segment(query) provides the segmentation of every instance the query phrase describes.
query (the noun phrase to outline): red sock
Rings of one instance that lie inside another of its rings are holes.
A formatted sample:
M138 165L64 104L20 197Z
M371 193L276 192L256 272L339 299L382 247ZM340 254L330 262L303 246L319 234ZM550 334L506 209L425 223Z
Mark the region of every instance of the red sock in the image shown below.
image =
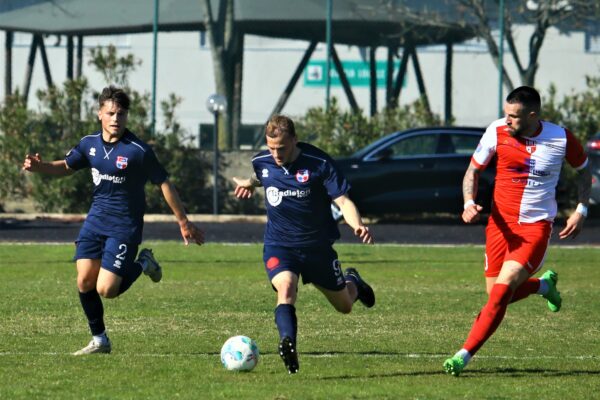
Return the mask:
M492 288L487 304L483 308L475 320L470 333L463 347L473 356L485 342L495 331L501 322L505 314L508 305L511 299L513 294L509 286L504 284L495 284Z
M513 303L523 299L527 297L532 294L536 294L539 289L540 285L540 280L537 278L530 278L518 287L513 294L512 298L510 302Z

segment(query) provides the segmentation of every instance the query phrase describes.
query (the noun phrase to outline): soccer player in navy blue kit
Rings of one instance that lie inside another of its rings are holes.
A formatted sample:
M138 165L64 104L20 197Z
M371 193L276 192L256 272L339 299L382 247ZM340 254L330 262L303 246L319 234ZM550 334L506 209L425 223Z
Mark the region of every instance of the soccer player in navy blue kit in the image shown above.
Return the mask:
M191 241L201 245L204 241L204 233L188 220L182 203L176 190L169 181L167 173L158 161L152 149L126 128L130 99L122 89L111 86L104 89L98 99L98 118L101 124L101 130L84 137L62 160L43 162L39 154L26 156L23 166L24 170L59 176L69 175L80 169L90 168L94 188L92 204L76 241L77 284L81 303L93 337L89 345L73 354L80 355L111 352L111 343L106 334L103 315L104 311L101 297L114 298L124 293L143 272L156 282L162 279L162 270L149 249L142 249L135 261L139 244L142 240L143 220L146 205L144 187L148 180L161 188L164 197L177 219L183 239L186 245Z
M373 290L360 276L355 268L348 268L343 273L337 254L331 245L341 236L331 213L331 203L332 199L340 208L346 221L363 243L372 244L373 238L368 228L363 223L358 210L347 194L350 187L346 180L337 169L331 157L321 150L307 143L298 142L293 122L289 117L275 114L268 122L265 130L267 150L259 153L252 160L254 174L248 179L232 178L236 184L234 195L242 199L251 197L256 187L264 186L265 190L265 203L268 220L265 232L263 258L267 274L273 287L277 292L277 306L275 310L275 320L280 336L279 353L290 375L299 371L299 366L296 348L297 326L295 307L299 277L301 276L304 284L311 283L322 292L337 311L347 314L351 312L354 303L358 298L367 308L376 304Z

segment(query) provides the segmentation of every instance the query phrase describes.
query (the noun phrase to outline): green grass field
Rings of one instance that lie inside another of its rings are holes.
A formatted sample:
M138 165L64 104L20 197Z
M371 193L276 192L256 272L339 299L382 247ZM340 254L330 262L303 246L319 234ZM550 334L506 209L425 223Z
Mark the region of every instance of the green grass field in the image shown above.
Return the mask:
M203 247L186 247L178 243L150 243L165 272L162 283L154 284L144 275L122 298L105 301L106 325L113 344L113 354L75 357L69 354L87 344L90 338L77 295L71 245L0 245L0 399L215 399L397 399L401 398L588 399L599 396L600 384L600 267L600 248L551 248L545 267L558 270L564 307L558 314L548 312L544 299L536 295L511 306L502 325L458 379L444 374L440 365L462 345L474 318L486 299L482 274L482 247L420 247L340 245L336 247L344 266L356 266L377 292L377 306L368 310L358 304L351 315L338 315L313 286L301 286L298 301L300 373L289 376L276 352L278 337L273 318L275 296L263 273L260 245L207 245ZM220 365L219 348L229 336L243 333L255 339L262 353L258 367L250 373L231 373Z

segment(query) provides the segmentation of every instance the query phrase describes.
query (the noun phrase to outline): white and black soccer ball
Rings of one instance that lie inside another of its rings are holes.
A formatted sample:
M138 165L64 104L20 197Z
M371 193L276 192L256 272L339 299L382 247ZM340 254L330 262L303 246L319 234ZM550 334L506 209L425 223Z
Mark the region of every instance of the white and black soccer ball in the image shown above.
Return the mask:
M230 338L223 344L221 351L221 362L226 369L232 371L250 371L257 365L259 358L259 350L254 340L246 336L238 335Z

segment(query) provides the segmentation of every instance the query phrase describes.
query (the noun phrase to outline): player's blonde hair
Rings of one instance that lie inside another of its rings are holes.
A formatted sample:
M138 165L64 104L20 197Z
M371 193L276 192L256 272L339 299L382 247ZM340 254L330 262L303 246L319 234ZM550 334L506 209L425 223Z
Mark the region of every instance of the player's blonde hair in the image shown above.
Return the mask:
M267 123L265 130L265 135L271 138L274 138L285 135L296 136L295 127L293 121L288 117L280 114L276 114L271 117Z

